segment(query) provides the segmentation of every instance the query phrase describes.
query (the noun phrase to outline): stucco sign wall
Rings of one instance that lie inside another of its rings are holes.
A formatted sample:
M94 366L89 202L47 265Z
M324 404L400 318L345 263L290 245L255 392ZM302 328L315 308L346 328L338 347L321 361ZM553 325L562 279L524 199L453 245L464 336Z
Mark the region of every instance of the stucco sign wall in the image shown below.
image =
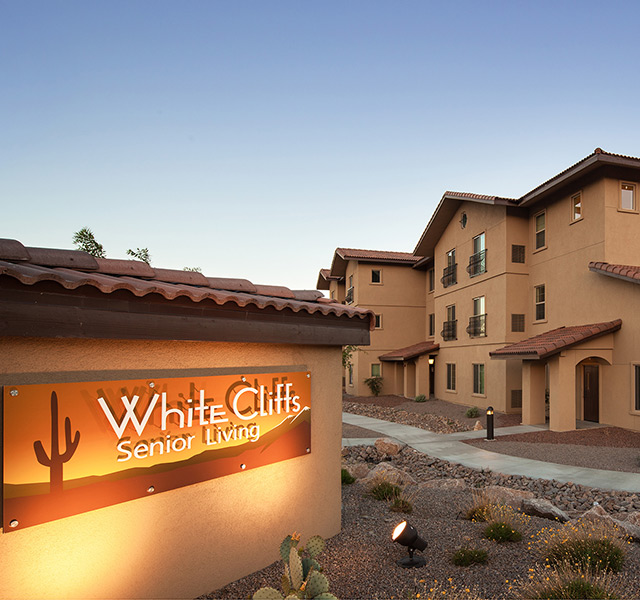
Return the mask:
M304 372L240 375L8 386L4 387L4 434L3 527L6 532L53 520L310 453L310 373Z

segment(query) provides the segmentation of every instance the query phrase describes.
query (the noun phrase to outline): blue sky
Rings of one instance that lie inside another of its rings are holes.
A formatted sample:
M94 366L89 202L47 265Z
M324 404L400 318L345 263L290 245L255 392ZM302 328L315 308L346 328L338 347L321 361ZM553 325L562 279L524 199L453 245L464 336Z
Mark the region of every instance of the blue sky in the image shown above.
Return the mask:
M637 44L640 2L487 1L459 2L349 0L323 1L0 0L0 237L18 239L26 245L71 248L73 232L88 225L112 258L125 258L126 248L149 247L154 265L169 268L200 266L206 275L237 277L304 290L315 287L318 269L329 266L336 246L411 252L445 189L517 197L600 147L611 152L640 156L640 82Z

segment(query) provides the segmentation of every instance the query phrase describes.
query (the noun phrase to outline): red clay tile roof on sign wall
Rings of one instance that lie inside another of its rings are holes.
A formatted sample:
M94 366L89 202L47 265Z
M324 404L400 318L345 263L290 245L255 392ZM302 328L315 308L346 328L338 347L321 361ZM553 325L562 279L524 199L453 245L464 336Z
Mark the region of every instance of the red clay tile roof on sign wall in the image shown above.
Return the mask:
M44 281L55 282L66 289L74 290L82 286L90 286L106 294L121 290L126 290L139 297L157 293L169 301L183 296L194 302L208 300L220 305L231 303L239 307L253 305L261 309L270 306L280 311L287 309L296 313L302 311L312 314L343 316L368 320L370 330L375 326L373 311L344 305L324 297L321 292L314 290L295 291L281 286L256 285L242 279L206 277L200 273L151 267L144 262L131 260L98 259L82 251L24 247L21 243L15 240L0 239L0 276L10 277L26 285L34 285Z
M439 344L429 341L425 341L413 345L389 352L379 356L379 360L388 362L395 361L402 361L411 359L428 353L439 351Z
M600 262L590 262L588 266L591 271L605 275L629 281L636 283L640 283L640 266L623 265Z
M541 359L555 354L572 346L598 337L619 330L622 324L622 320L617 320L586 325L561 327L504 347L489 353L492 358L499 358Z

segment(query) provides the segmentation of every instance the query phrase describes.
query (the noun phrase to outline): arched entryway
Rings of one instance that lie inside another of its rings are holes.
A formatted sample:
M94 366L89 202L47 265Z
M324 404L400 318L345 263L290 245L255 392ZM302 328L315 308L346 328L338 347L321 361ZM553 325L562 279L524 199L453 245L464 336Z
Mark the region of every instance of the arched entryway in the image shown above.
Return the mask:
M599 423L601 416L601 412L600 408L604 369L609 365L608 361L599 357L593 356L583 360L576 365L577 403L577 411L578 417L582 420L590 422Z

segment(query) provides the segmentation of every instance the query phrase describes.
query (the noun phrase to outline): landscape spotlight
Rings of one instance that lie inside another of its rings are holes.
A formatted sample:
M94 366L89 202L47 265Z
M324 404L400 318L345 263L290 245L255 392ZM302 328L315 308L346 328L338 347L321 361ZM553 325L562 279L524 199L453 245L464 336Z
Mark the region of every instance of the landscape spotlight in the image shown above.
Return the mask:
M420 538L416 529L405 521L396 526L392 535L392 540L408 548L409 556L397 561L398 565L405 568L425 566L427 561L422 557L414 557L414 550L424 551L428 544L421 538Z

